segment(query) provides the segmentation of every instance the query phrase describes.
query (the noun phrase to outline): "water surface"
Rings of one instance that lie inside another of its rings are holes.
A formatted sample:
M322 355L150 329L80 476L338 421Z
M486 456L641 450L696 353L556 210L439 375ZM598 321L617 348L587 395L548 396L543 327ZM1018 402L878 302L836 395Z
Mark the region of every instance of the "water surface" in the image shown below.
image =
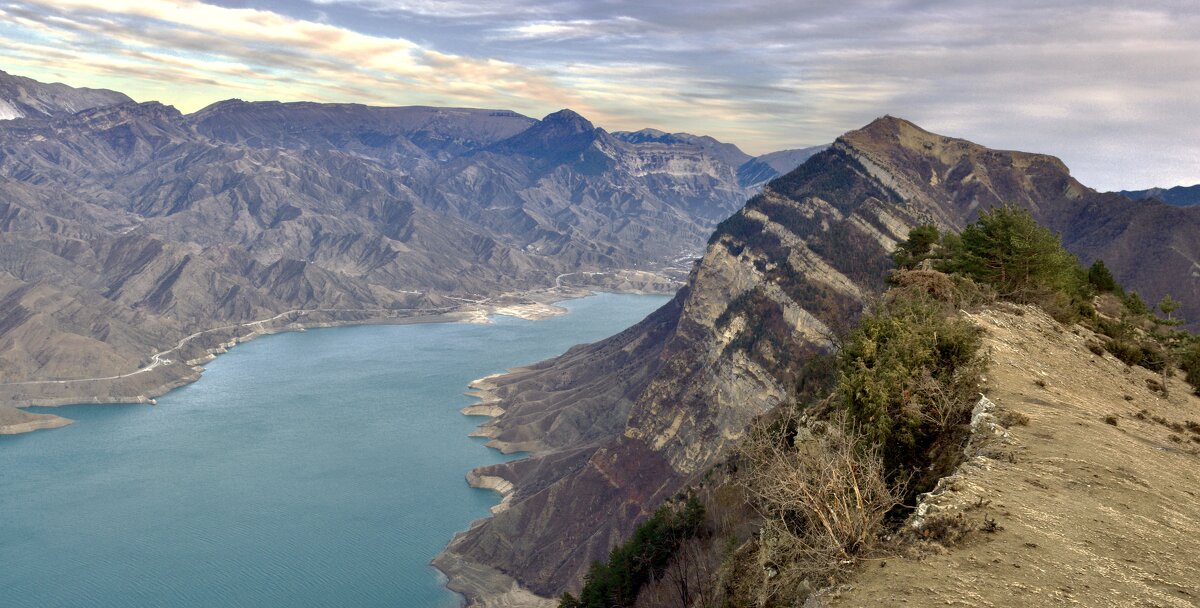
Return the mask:
M239 346L209 364L202 380L161 397L158 405L69 406L47 410L76 420L72 426L0 439L0 605L7 607L245 606L262 607L343 606L446 607L460 603L427 563L454 535L498 502L498 494L467 487L462 477L471 468L508 459L465 435L484 419L463 417L457 411L472 401L461 394L470 380L561 353L573 344L600 339L633 324L665 301L666 297L603 294L563 303L570 314L536 322L498 316L492 325L444 324L343 327L269 336Z

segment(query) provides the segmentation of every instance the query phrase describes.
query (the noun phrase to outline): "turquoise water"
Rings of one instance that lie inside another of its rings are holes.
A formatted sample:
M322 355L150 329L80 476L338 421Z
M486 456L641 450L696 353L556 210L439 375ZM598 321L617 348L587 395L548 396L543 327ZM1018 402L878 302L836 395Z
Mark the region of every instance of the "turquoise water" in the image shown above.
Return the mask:
M473 401L462 395L469 380L559 354L574 344L604 338L634 323L667 300L663 297L602 294L564 303L570 314L534 322L498 316L492 325L440 324L332 328L260 338L211 361L202 380L160 397L158 405L71 406L46 410L77 420L69 427L0 439L0 605L8 608L65 606L264 607L341 606L441 607L460 604L427 563L450 539L498 502L498 494L466 487L463 476L470 468L507 459L465 435L484 419L461 416L457 410Z

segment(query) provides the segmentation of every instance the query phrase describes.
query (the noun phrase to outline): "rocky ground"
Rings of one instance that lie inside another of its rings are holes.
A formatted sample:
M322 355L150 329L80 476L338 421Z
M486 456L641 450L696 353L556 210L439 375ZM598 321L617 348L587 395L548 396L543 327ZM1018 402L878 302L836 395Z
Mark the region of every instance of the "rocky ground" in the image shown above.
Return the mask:
M1200 424L1200 400L1180 378L1170 379L1168 397L1156 388L1162 376L1139 367L1129 367L1108 354L1095 354L1088 346L1100 341L1086 329L1062 327L1037 309L1014 307L1005 311L987 310L971 317L986 331L986 348L992 357L985 391L1004 417L1004 410L1028 417L1027 424L1014 424L960 469L941 495L930 499L931 517L958 517L975 530L958 542L930 542L910 556L866 561L846 585L811 603L832 607L901 605L978 607L1072 605L1099 607L1154 606L1197 606L1200 600Z

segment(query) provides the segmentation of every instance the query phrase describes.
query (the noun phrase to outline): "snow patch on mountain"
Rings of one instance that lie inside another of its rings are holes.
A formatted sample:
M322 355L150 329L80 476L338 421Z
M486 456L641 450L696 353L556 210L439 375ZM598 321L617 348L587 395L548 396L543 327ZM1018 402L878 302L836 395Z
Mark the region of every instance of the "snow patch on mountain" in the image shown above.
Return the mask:
M0 120L10 120L24 117L22 113L7 100L0 99Z

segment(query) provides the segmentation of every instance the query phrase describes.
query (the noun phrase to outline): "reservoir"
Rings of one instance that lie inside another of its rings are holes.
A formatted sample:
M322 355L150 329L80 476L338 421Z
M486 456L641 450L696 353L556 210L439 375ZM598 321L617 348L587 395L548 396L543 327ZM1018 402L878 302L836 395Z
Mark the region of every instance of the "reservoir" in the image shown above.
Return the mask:
M497 316L491 325L452 323L342 327L264 337L239 346L209 363L202 379L159 398L158 405L94 405L41 409L76 420L73 426L0 438L0 605L7 607L213 607L381 606L407 608L457 607L461 598L445 589L429 562L453 536L500 501L497 493L469 488L463 478L468 469L509 459L466 435L485 419L462 416L458 410L473 401L462 394L471 380L557 355L575 344L599 340L632 325L668 300L661 296L600 294L561 303L570 313L536 322Z

